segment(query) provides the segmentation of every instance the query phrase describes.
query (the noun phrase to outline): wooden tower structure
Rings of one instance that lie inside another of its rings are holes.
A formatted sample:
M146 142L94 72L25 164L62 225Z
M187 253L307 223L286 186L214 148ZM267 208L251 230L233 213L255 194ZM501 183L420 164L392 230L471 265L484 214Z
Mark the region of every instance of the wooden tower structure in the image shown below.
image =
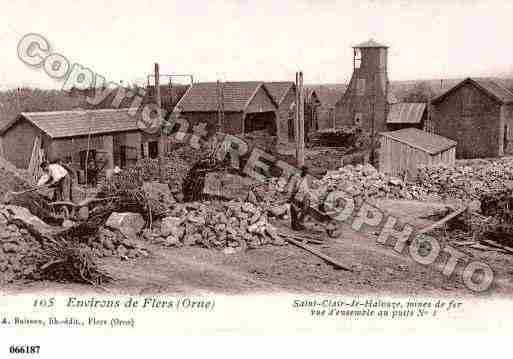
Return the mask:
M386 130L386 118L388 107L389 88L388 71L388 47L377 42L372 39L353 47L353 73L348 87L345 93L341 99L336 105L336 126L359 126L364 130L374 134Z

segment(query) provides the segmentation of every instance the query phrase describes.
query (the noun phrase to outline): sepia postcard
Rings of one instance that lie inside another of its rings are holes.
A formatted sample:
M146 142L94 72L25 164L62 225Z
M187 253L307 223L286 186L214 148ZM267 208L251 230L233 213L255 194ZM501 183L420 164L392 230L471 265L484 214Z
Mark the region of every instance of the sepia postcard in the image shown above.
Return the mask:
M230 0L50 1L2 1L0 16L0 277L0 358L97 358L240 357L384 356L393 338L403 349L389 353L395 357L432 357L430 350L441 349L444 357L490 355L488 339L506 338L513 318L513 84L512 1L500 0L312 0L254 1Z

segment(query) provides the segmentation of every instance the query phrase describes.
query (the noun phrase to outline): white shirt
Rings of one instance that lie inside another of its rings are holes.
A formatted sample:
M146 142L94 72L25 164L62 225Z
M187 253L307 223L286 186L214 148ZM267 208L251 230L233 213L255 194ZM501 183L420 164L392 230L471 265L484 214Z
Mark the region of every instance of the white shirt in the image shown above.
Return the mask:
M301 178L300 176L296 176L296 181L294 185L295 186L295 190L297 191L294 197L297 200L302 201L306 198L304 197L310 198L310 193L309 182L307 177Z
M48 182L49 179L51 179L53 183L57 182L68 174L67 170L62 166L58 164L49 164L48 167L48 175L44 174L38 182L38 185L42 185Z

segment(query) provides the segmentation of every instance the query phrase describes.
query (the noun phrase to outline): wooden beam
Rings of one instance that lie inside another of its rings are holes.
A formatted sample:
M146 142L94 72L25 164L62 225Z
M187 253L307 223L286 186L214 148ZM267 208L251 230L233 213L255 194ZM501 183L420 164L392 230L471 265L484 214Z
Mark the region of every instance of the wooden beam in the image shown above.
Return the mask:
M424 234L429 232L436 228L440 227L452 219L460 215L467 210L467 206L455 211L442 219L425 228L418 231L417 234Z
M301 242L285 236L285 240L311 253L331 264L336 268L352 272L353 270L348 266L324 254L316 249L313 248Z

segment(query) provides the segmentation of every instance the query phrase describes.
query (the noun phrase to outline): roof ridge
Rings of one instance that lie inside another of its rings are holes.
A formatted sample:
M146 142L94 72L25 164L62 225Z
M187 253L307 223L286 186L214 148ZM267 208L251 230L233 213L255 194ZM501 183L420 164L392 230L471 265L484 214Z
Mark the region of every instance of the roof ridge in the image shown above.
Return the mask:
M443 136L411 127L410 127L399 130L393 131L380 132L380 135L391 138L395 140L421 150L427 152L431 154L436 154L453 147L457 145L457 142L453 140ZM400 138L396 135L406 134L404 133L413 133L422 134L423 136L430 137L442 140L447 143L444 145L438 145L439 149L431 149L427 148L423 144L413 143L407 139Z
M39 111L27 112L29 111L20 112L20 115L51 115L67 113L76 113L99 112L120 112L127 111L137 107L125 107L121 108L118 108L114 109L110 108L104 109L75 109L69 110L47 111Z
M480 89L485 92L499 102L503 104L512 103L513 101L513 92L503 86L492 78L476 77L467 77L431 100L432 103L436 103L443 98L448 94L464 85L465 83L470 82L477 86ZM485 87L490 84L497 86L501 90L511 97L510 99L500 97L500 94L495 93L492 89Z

